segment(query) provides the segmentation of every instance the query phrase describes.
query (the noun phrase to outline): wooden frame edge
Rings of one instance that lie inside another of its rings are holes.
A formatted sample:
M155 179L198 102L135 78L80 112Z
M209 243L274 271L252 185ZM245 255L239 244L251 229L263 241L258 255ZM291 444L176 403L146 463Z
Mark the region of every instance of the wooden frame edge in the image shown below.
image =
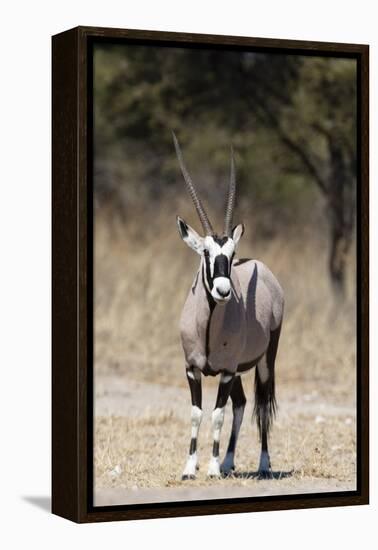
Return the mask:
M79 387L77 377L78 362L77 351L78 346L77 333L78 322L76 309L77 299L77 214L78 200L76 182L78 173L77 162L77 139L78 113L76 87L79 68L77 59L78 33L74 30L53 37L52 44L52 243L52 512L71 520L78 521L78 465L77 440L79 432L78 421L78 394Z
M359 106L360 112L360 126L359 130L360 138L360 161L359 172L361 189L360 226L357 230L360 243L362 260L360 268L361 274L359 283L361 287L361 296L359 316L360 320L360 340L359 345L361 346L360 361L361 370L360 377L360 417L361 470L361 494L365 504L369 504L369 448L369 369L369 47L365 45L360 56L360 102Z
M368 367L369 343L368 339L369 287L369 193L368 189L369 167L369 45L345 44L242 37L87 27L77 27L52 37L52 86L53 104L52 137L53 144L52 165L52 278L52 397L52 513L79 523L85 522L127 520L212 514L357 505L369 503L369 425L368 420L369 406ZM88 207L87 184L87 40L100 37L165 42L179 42L251 47L278 48L319 52L345 52L359 55L361 65L360 128L361 148L360 171L362 188L361 199L361 251L362 255L361 276L362 293L361 308L361 361L364 366L360 374L361 422L361 482L359 494L336 494L285 496L239 503L214 501L202 506L190 504L176 508L162 504L159 508L146 505L143 509L120 510L116 505L110 510L90 509L88 498L87 456L88 370L87 343L87 227Z
M85 37L100 38L123 38L137 40L143 40L165 42L204 43L216 45L229 46L262 47L266 49L284 48L290 50L325 51L330 52L334 50L336 52L342 51L346 53L362 53L370 48L365 44L313 41L305 40L269 38L228 35L221 35L181 32L147 30L86 26L78 26L73 30L78 30L81 36Z

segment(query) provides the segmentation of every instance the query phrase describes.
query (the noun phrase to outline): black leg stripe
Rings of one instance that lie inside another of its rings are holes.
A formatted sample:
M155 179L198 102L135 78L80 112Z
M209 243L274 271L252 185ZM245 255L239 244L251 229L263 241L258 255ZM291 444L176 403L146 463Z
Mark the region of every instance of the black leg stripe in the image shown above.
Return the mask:
M190 444L189 454L191 455L195 453L197 448L197 438L192 438Z
M213 455L214 457L218 457L219 455L219 443L218 441L214 441L213 444Z

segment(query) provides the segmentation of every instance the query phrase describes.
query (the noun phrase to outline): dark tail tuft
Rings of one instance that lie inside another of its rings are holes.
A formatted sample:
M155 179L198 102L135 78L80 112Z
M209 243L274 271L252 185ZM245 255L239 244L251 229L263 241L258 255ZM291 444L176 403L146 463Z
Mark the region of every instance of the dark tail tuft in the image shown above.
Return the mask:
M253 416L256 420L259 433L260 441L262 435L264 424L268 436L274 418L276 414L277 406L275 395L275 388L274 369L270 373L268 380L264 383L261 382L259 375L257 366L256 366L254 387L255 397Z

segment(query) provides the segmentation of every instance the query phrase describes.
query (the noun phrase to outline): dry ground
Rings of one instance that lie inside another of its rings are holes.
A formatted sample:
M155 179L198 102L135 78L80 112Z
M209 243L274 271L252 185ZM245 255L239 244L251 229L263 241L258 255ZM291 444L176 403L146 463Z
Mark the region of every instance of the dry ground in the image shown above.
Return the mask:
M326 269L326 236L310 223L299 231L288 233L281 239L257 240L251 238L253 227L246 234L239 256L251 256L265 262L276 274L285 290L286 310L277 363L277 392L279 411L271 436L270 450L275 479L261 482L255 478L259 449L256 427L251 423L252 399L252 377L250 373L244 376L248 401L237 452L237 471L233 477L215 481L206 479L207 462L210 456L211 444L209 415L215 400L216 380L204 379L205 414L199 440L200 468L197 481L187 483L180 479L189 445L190 429L190 401L185 379L182 355L177 329L179 314L197 264L197 257L176 237L174 221L167 227L167 212L158 213L141 236L138 224L111 224L100 219L96 225L95 302L95 484L97 503L132 502L189 498L217 498L227 495L297 493L354 489L356 472L355 423L355 316L353 254L350 259L347 300L336 302L329 287ZM221 452L225 449L230 428L231 410L228 406L222 437Z

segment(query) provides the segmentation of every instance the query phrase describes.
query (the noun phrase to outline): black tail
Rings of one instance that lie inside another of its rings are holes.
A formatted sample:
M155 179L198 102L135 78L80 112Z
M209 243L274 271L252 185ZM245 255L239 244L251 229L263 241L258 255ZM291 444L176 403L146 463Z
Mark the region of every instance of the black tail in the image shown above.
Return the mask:
M255 394L255 401L254 405L253 416L256 420L260 439L264 430L268 436L274 418L276 414L277 406L275 395L275 390L274 369L270 374L269 379L264 383L261 382L257 367L256 367L254 388Z
M263 431L268 435L277 410L277 404L275 396L275 359L277 351L281 327L278 327L277 329L271 332L271 336L268 348L266 354L266 361L269 372L269 377L267 381L263 383L260 378L257 366L256 366L254 387L255 397L253 416L256 420L260 438L261 439Z

